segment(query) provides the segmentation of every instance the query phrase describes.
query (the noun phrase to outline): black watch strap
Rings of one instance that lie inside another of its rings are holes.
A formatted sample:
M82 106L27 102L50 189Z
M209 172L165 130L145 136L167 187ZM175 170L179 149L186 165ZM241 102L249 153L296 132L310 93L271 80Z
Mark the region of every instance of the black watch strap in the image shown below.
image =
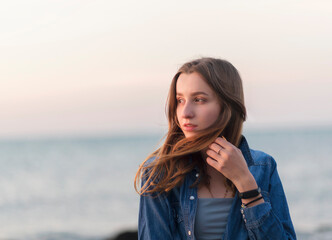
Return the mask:
M261 190L259 186L257 189L255 189L248 191L240 193L239 191L239 198L242 199L247 199L252 198L258 196L261 192Z

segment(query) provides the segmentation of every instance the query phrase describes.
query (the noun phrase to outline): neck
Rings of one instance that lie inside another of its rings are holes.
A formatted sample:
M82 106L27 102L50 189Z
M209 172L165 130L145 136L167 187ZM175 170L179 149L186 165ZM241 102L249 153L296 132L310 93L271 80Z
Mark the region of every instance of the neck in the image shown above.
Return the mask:
M208 164L206 169L207 173L210 177L211 182L215 182L215 181L224 183L223 182L225 181L225 178L223 174L222 174L217 170ZM204 149L202 152L201 150L201 155L204 161L206 162L206 158L208 157Z

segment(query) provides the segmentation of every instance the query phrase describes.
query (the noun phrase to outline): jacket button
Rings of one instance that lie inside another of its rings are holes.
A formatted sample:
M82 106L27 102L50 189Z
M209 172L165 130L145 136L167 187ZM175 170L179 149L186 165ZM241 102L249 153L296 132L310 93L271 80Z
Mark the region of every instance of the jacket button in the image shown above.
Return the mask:
M191 231L189 229L188 233L189 237L191 235Z
M188 199L193 200L196 198L194 196L189 196L191 197Z
M196 173L196 177L199 177L199 173Z

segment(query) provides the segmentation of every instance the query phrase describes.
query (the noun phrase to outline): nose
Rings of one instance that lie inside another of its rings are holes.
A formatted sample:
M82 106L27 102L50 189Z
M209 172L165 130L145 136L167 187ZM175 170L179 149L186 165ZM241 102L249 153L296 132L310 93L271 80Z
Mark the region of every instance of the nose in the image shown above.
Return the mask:
M193 106L189 103L188 102L183 106L182 113L182 118L187 118L189 119L194 117L194 111Z

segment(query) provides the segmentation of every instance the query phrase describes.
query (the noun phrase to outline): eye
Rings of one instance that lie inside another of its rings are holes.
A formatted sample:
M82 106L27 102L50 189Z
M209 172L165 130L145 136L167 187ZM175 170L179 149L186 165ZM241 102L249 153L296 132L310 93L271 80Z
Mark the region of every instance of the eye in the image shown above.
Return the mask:
M198 102L205 102L206 100L202 98L196 98L195 101Z
M177 103L181 103L182 99L178 98L177 101Z

